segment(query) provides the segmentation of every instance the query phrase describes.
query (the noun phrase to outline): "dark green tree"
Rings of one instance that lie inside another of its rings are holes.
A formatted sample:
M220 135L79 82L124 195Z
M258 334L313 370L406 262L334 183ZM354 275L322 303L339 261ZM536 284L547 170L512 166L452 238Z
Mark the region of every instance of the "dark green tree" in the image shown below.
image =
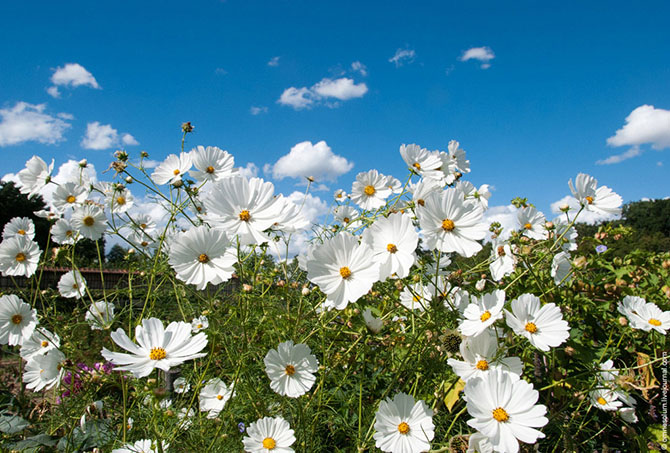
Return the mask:
M0 182L0 231L13 217L28 217L34 222L36 230L35 240L43 251L46 246L50 226L50 222L43 218L37 217L34 212L44 209L46 205L41 196L38 195L30 198L20 192L13 181Z
M128 252L125 248L118 244L115 244L110 250L106 257L107 263L110 267L123 267L124 265L125 259Z

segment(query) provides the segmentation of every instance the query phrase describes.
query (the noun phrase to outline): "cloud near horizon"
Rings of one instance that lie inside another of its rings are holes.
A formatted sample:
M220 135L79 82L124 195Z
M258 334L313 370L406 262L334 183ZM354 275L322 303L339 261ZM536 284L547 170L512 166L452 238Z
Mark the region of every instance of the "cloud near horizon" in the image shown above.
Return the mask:
M0 147L20 144L29 141L35 141L44 144L51 145L65 140L63 136L64 132L72 126L66 121L73 119L72 115L65 113L60 113L54 116L45 113L46 104L30 104L26 102L18 102L11 108L0 109Z
M288 177L298 179L310 176L315 178L317 182L328 181L334 181L340 176L348 172L353 168L354 164L343 157L335 154L325 141L320 141L314 144L310 141L305 141L297 144L292 147L289 153L279 158L275 164L266 166L265 173L271 173L274 179L281 180Z

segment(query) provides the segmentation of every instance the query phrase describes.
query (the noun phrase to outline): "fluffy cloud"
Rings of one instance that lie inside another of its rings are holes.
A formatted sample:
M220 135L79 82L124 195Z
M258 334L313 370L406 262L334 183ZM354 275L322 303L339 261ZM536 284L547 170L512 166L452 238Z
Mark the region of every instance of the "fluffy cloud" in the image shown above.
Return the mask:
M99 150L103 150L115 147L122 143L125 145L137 145L140 143L130 134L126 133L119 135L118 131L108 124L104 125L97 122L88 123L86 133L81 142L81 146L86 149Z
M56 69L51 78L53 86L48 88L47 91L52 97L59 97L60 93L57 86L73 87L84 86L88 86L96 89L100 89L99 84L91 73L78 63L69 63Z
M564 214L561 212L560 207L567 204L570 208L569 211L570 219L572 220L575 214L579 211L580 207L579 201L573 197L568 195L550 204L552 213L565 218ZM579 215L578 222L592 224L604 221L617 219L621 216L594 212L584 210Z
M54 172L53 181L58 184L63 184L70 181L81 181L84 185L97 183L97 173L94 165L90 163L87 164L86 168L82 169L78 161L71 159L59 166L57 171ZM45 202L48 206L52 206L53 194L57 188L57 184L47 184L40 193Z
M511 232L518 228L517 213L517 208L510 204L511 205L495 206L489 207L485 213L482 221L488 225L494 222L499 222L503 228L503 231L500 237L505 240L510 236ZM487 240L490 240L491 233L487 233Z
M242 167L238 168L239 173L243 176L247 178L250 178L255 177L258 175L258 171L259 169L257 165L252 162L250 162L244 167Z
M250 109L250 113L255 116L263 113L267 113L268 111L268 107L264 106L252 106Z
M293 146L288 154L284 155L273 165L268 167L267 170L272 173L273 178L281 180L287 177L296 178L302 178L311 176L320 181L326 180L333 181L343 174L348 172L353 168L353 164L343 157L334 154L325 141L321 141L315 144L309 141L304 141Z
M474 59L482 63L481 66L482 69L486 69L490 67L490 61L494 59L495 55L493 51L488 47L484 46L485 47L476 47L465 50L460 58L460 61L466 61Z
M368 72L367 73L367 68L364 64L359 61L356 61L351 64L351 70L354 72L358 72L362 76L367 76Z
M279 65L280 56L275 56L270 59L267 64L268 66L275 67Z
M72 119L71 115L65 114L60 114L55 117L45 113L46 104L33 105L25 102L17 102L12 108L0 109L0 146L5 146L14 145L29 141L36 141L43 144L53 144L63 140L63 133L72 126L64 120Z
M633 147L625 152L597 162L599 164L608 164L617 163L641 154L640 145L650 144L653 149L659 150L670 147L670 110L658 109L651 105L643 105L636 108L626 117L624 126L616 131L615 135L607 139L607 144L614 147L627 146Z
M297 110L310 107L322 101L326 101L331 98L343 101L355 98L363 97L368 91L367 85L363 82L356 84L353 79L344 77L336 79L325 78L309 88L305 87L298 88L294 87L287 88L282 94L277 102L280 104L290 106ZM330 104L330 106L335 106L338 104Z
M412 63L416 55L414 50L406 48L404 49L400 48L396 50L396 51L393 57L391 57L388 61L395 64L396 67L399 67L406 63Z

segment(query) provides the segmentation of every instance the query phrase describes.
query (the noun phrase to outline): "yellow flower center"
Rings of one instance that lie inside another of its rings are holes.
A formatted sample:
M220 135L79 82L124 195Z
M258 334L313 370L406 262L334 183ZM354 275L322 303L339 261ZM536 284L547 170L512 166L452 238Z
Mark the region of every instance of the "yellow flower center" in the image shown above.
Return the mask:
M153 348L151 349L149 358L152 360L161 360L166 358L166 353L165 349L159 347L157 348Z
M527 324L526 322L525 329L526 331L532 334L536 333L538 329L536 325L532 322L528 322Z
M146 247L150 244L146 241L142 241L140 245L143 247Z
M147 225L146 223L142 223L141 225L140 223L140 228L143 229L144 229L148 226Z
M26 231L22 229L19 229L17 232L17 234L21 235L25 235L26 233Z
M493 418L499 422L505 422L509 420L509 415L503 408L499 407L492 411L493 415Z
M395 244L389 243L387 246L387 251L392 254L393 254L397 252L397 248Z
M371 196L375 194L376 193L376 189L371 185L367 185L364 189L364 192L367 196Z
M479 360L476 365L476 368L482 371L485 371L489 369L489 365L487 361L482 359L483 360Z
M179 169L175 169L173 172L173 173L175 176L180 174L180 170Z
M296 370L294 366L289 364L290 365L286 365L285 370L286 374L290 376L294 375Z
M18 314L16 314L12 316L11 320L13 324L17 325L21 324L21 323L23 319L22 315Z
M405 422L401 422L398 426L398 428L397 428L400 433L401 434L405 435L409 433L410 429L409 425Z
M450 219L444 219L442 222L442 229L447 232L452 231L455 229L455 225L453 221Z
M349 217L344 217L343 219L344 223L349 223L350 219Z
M264 449L265 448L269 450L273 450L276 446L276 442L273 438L269 437L267 437L262 441L262 445Z
M76 201L76 197L74 195L70 195L66 198L66 202L69 203L74 203Z
M20 252L15 256L16 261L18 262L22 262L26 260L26 257L24 253Z
M215 170L213 166L209 166L206 168L206 172L210 174L214 173Z
M198 324L197 327L197 329L201 329L203 328L203 324Z
M597 398L597 403L601 405L606 405L607 403L607 402L602 396Z
M199 255L198 260L201 263L205 263L209 262L209 258L208 255L203 253Z
M647 322L651 325L656 326L660 326L662 324L661 321L658 320L654 318L652 318Z
M95 219L91 216L87 216L83 218L83 222L85 226L91 227L94 225L95 221Z
M217 400L221 400L223 399L223 395L220 395L220 394L216 396Z
M506 254L504 248L504 246L499 246L497 250L499 256L505 256Z
M126 203L126 198L122 196L118 196L116 200L117 204L121 205L125 205Z
M339 272L343 279L348 279L352 274L351 270L347 267L345 266L340 268Z
M592 196L589 196L585 197L585 198L588 204L593 204L594 200L594 198Z
M524 228L528 230L532 229L532 225L530 223L526 223L524 226Z
M413 167L417 169L417 170L421 170L421 166L420 163L416 162L413 165Z
M41 342L41 347L45 348L46 347L47 347L49 343L45 340Z
M71 237L73 233L72 230L69 230L65 232L65 234L67 237Z
M423 199L418 199L417 202L418 205L423 206L425 205L425 200Z
M239 215L240 220L247 222L249 221L251 217L249 211L247 210L242 210Z
M490 311L486 310L485 312L481 314L480 318L481 322L485 322L492 317Z

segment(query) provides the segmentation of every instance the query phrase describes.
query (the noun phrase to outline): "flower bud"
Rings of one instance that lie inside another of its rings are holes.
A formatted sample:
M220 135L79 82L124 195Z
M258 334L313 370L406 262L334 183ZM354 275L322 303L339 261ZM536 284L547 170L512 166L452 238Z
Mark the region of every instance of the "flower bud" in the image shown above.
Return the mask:
M561 205L560 206L559 208L561 212L568 212L570 209L569 205L566 203Z
M133 178L131 176L127 176L125 179L125 181L127 184L131 184L133 182Z
M622 326L627 326L628 324L628 319L626 317L622 316L621 315L618 319L618 323Z
M301 293L304 297L305 296L309 295L311 291L310 290L308 287L303 287L301 291Z
M79 166L82 168L86 168L88 164L87 159L83 159L79 162Z
M186 122L181 125L181 128L184 133L189 133L193 131L194 127L191 123L192 122Z
M587 263L587 258L584 256L579 256L573 261L573 265L578 268L582 268L586 267Z
M243 284L242 289L245 292L249 292L253 289L251 285L247 284Z

